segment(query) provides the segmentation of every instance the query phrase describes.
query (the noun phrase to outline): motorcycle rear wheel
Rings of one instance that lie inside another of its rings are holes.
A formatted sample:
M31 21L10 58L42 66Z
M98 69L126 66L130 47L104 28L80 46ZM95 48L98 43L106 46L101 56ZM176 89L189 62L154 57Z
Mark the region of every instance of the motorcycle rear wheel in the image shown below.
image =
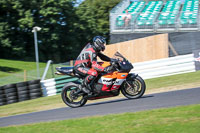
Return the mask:
M65 104L73 108L80 107L86 104L87 100L87 99L84 98L84 95L74 95L74 93L80 90L79 85L80 84L76 84L72 82L71 82L69 83L68 83L64 86L62 91L61 94L62 99Z
M144 80L139 76L137 76L137 77L128 81L125 81L123 84L123 86L121 90L122 94L126 97L130 99L134 99L139 98L145 93L146 87Z

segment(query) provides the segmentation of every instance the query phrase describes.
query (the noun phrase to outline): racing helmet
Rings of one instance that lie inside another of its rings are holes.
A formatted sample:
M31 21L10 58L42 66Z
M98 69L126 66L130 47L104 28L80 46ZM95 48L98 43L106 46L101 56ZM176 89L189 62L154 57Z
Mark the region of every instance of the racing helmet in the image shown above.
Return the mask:
M95 36L93 39L93 45L97 51L104 51L105 49L106 41L104 37L100 36Z

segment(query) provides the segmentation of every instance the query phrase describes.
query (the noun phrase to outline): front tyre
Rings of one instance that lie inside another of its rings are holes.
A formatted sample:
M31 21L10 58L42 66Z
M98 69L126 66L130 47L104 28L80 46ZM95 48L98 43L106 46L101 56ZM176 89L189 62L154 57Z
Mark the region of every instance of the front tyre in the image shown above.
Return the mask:
M80 107L86 104L87 100L87 99L84 98L84 95L76 95L75 93L80 90L79 85L80 84L76 84L72 82L71 82L69 83L68 83L64 86L62 91L61 94L62 99L65 104L73 108Z
M144 80L139 76L136 77L132 79L128 79L130 80L124 82L121 90L122 94L126 97L130 99L134 99L139 98L143 95L146 89L146 86Z

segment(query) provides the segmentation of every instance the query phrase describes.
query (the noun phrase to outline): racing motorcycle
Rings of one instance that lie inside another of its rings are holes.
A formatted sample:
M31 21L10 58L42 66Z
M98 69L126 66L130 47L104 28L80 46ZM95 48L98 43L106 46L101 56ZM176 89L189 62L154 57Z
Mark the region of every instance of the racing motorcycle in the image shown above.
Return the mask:
M139 98L145 93L146 86L144 81L139 75L134 73L130 73L131 69L133 69L133 67L131 63L118 52L116 52L110 62L103 62L100 64L104 67L111 66L113 67L113 71L106 73L103 72L98 75L98 77L89 84L91 89L93 89L93 91L92 95L85 94L82 90L82 83L84 79L85 78L80 75L79 75L73 71L73 67L57 67L56 70L57 70L56 74L61 75L68 75L76 77L80 78L79 79L79 80L71 82L66 83L62 90L61 95L63 102L67 105L74 108L76 107L80 107L86 104L87 100L92 100L104 98L117 96L121 93L126 97L130 99L134 99Z

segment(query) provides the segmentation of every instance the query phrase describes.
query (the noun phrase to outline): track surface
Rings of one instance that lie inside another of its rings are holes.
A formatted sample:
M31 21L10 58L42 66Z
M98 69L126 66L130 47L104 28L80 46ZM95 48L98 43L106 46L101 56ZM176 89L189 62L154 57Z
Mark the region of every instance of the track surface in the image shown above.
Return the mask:
M50 121L61 120L91 116L98 115L102 115L118 113L130 112L134 112L153 109L160 108L172 107L181 105L200 104L200 88L191 88L193 89L189 89L178 91L173 91L169 92L146 95L138 99L132 99L130 100L125 98L109 101L90 104L86 104L85 106L78 108L70 108L68 107L51 110L26 114L19 115L6 117L1 117L0 120L0 127L8 126L13 125L20 125L24 124L41 122Z

